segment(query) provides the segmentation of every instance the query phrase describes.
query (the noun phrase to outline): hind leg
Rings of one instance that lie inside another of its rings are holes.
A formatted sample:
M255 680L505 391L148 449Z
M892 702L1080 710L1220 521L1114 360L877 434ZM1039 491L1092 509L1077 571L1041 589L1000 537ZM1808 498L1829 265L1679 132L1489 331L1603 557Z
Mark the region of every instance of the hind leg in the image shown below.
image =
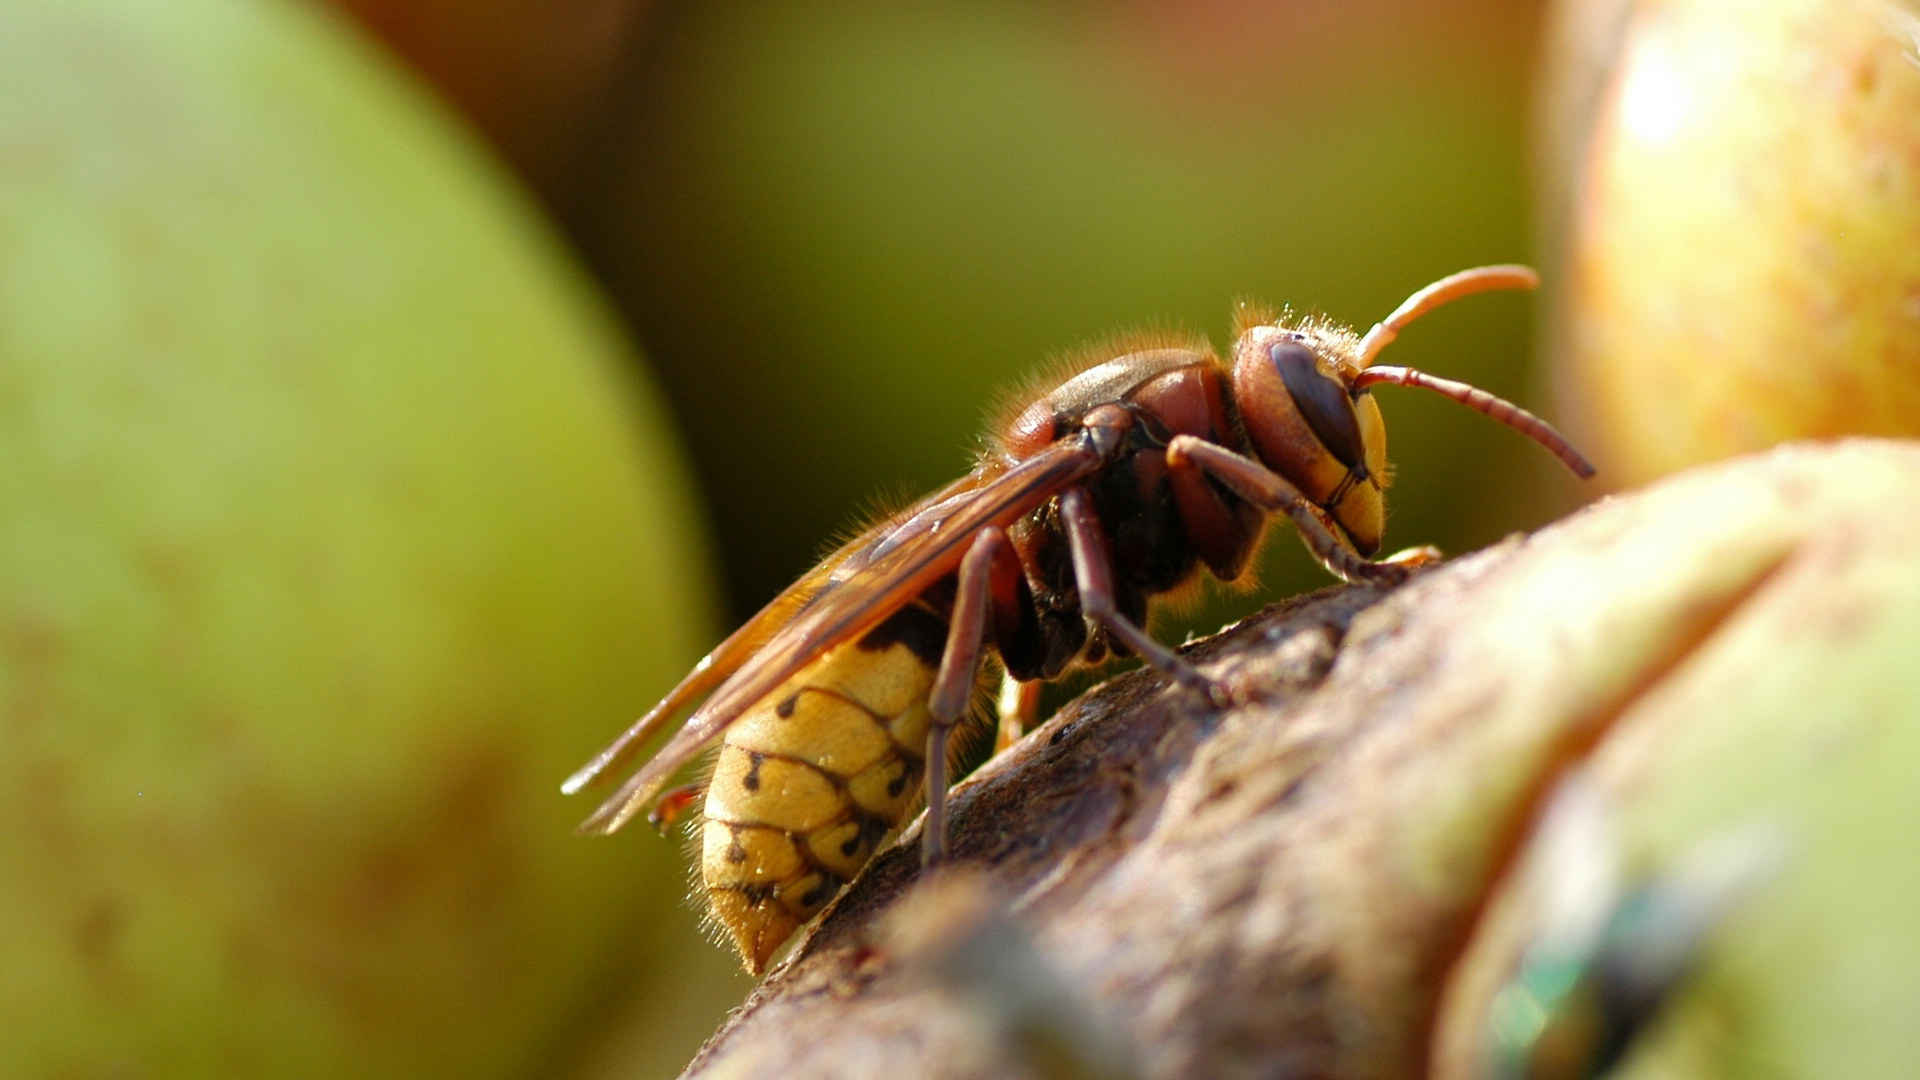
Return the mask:
M1002 528L985 528L974 538L961 562L948 635L929 700L930 721L926 758L927 812L922 835L922 864L929 867L945 858L947 850L946 836L947 742L952 731L970 705L984 648L996 577L1005 574L1009 565L1019 572L1012 549Z
M994 753L998 754L1019 741L1038 719L1043 684L1039 681L1022 681L1005 674L997 702L997 723Z

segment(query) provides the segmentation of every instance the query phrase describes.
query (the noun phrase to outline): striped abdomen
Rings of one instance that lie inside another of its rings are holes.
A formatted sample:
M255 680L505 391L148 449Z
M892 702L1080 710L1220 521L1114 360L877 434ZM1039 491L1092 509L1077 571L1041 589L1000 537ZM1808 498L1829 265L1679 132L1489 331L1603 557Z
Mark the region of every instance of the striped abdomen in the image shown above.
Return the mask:
M919 801L929 720L927 703L947 625L935 612L916 604L904 608L861 639L831 649L727 727L705 797L701 873L713 919L731 935L749 972L759 974L774 951L840 891Z

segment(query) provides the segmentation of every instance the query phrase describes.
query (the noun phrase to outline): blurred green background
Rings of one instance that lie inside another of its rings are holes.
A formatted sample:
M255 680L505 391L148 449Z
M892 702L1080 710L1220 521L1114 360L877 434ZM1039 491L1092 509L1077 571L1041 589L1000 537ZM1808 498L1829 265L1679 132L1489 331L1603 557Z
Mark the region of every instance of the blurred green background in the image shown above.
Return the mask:
M1462 266L1527 258L1523 143L1536 12L1530 3L996 6L704 5L696 12L657 11L645 53L614 82L613 116L562 206L573 234L653 358L679 415L713 519L738 617L804 569L875 492L914 495L964 471L986 406L1043 359L1128 326L1172 325L1206 330L1225 349L1230 300L1244 295L1321 311L1365 328L1415 287ZM1539 517L1511 506L1514 472L1546 461L1510 433L1437 399L1387 394L1390 441L1403 480L1391 498L1389 544L1432 542L1461 551ZM1449 309L1396 344L1392 362L1430 368L1526 400L1531 303L1498 296ZM1283 591L1325 583L1291 540L1275 544L1265 577Z
M458 924L419 917L465 965L409 988L405 1000L446 1023L320 1024L305 1072L345 1059L382 1072L575 1071L646 1076L676 1068L748 986L728 955L697 940L676 843L637 832L597 844L564 833L590 806L554 791L565 770L646 707L721 629L700 604L698 558L706 550L733 620L747 615L801 571L880 494L908 498L964 471L988 404L1048 356L1132 326L1202 328L1223 348L1236 296L1321 311L1364 328L1416 287L1465 265L1530 259L1524 160L1538 4L1516 0L1323 3L791 4L338 0L334 6L260 0L156 8L95 68L66 61L97 53L106 15L37 19L35 4L0 11L0 29L45 63L12 65L13 100L0 113L1 225L45 217L19 201L47 131L80 168L158 122L140 102L176 78L210 90L193 100L191 155L158 138L138 165L187 179L153 189L151 214L166 220L175 200L272 207L233 232L194 228L150 268L195 329L175 338L136 320L113 348L128 363L155 357L212 426L251 420L219 388L228 375L177 360L203 349L266 365L257 336L224 337L229 313L192 272L245 252L251 268L291 246L326 267L252 317L281 318L323 364L334 349L397 368L506 351L495 395L545 396L555 379L592 384L583 414L618 429L553 480L565 505L530 525L511 506L474 516L470 535L527 528L479 577L526 572L530 596L558 569L517 564L630 487L663 493L609 514L629 533L568 550L574 598L604 588L598 604L548 612L519 654L597 659L568 668L577 695L514 685L510 714L513 809L570 870L537 863L539 916L493 923L471 949L549 957L536 985L514 981L511 1026L477 1006L488 967L463 953ZM1398 482L1390 497L1389 548L1426 542L1459 552L1544 520L1580 494L1532 444L1434 396L1383 394ZM1528 299L1496 295L1448 309L1407 333L1390 357L1538 406ZM185 954L199 939L185 934L133 960L196 982L209 1008L168 1024L169 1046L227 1039L248 1023L246 986ZM311 313L379 292L362 269L403 257L433 281L431 319L407 326L408 292L378 293L386 329ZM356 720L355 753L314 767L355 775L416 709L461 732L477 721L440 704L378 702ZM1268 597L1329 583L1290 536L1276 538L1262 572ZM573 329L523 337L488 322L518 303L489 282L505 273ZM350 411L312 439L428 438L467 402L440 382L414 435L373 435ZM328 961L362 980L414 960L347 927ZM200 762L221 752L154 711L137 720L157 760ZM234 903L201 908L205 918L275 921L271 890L199 880ZM90 818L82 851L119 852L146 824L137 808ZM104 109L75 111L58 92L141 67ZM293 803L291 829L351 829L337 804L316 796ZM1171 638L1247 613L1258 599L1232 599L1160 629ZM60 366L67 358L27 340L0 338L0 363ZM29 972L0 1001L19 1020L44 1007ZM19 868L0 888L26 907L57 898ZM159 660L97 675L137 699ZM445 896L469 896L485 867L461 861L445 873ZM233 868L232 882L280 881L283 858ZM334 677L329 639L288 679ZM123 1053L150 1066L218 1058L154 1056L134 1032ZM467 222L434 224L441 200L479 205ZM371 602L360 617L374 628L411 615ZM140 881L151 892L183 888L163 863ZM143 1015L141 1001L106 993L105 1015ZM0 249L0 275L30 277L15 249ZM487 506L487 465L463 497ZM27 591L16 561L0 603ZM81 220L116 211L78 198ZM452 241L465 228L500 243Z

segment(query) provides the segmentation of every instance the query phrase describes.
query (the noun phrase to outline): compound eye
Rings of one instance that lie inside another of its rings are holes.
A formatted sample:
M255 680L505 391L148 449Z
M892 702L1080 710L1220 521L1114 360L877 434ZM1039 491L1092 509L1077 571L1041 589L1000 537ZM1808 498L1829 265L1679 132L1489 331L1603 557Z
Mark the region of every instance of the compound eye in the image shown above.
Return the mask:
M1365 448L1358 421L1346 388L1319 370L1314 352L1304 346L1282 341L1270 347L1269 356L1293 402L1313 433L1336 459L1350 468L1361 468L1365 457Z

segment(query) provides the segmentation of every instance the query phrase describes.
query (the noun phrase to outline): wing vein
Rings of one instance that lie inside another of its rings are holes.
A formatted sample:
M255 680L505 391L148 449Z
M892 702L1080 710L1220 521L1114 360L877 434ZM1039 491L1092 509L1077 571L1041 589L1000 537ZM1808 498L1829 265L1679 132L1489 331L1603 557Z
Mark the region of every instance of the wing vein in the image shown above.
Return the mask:
M568 781L567 791L575 791L633 756L641 742L701 691L712 692L662 748L608 797L580 826L582 832L611 833L628 823L654 798L667 779L749 707L784 684L824 652L867 631L954 569L975 533L991 525L1005 527L1100 466L1102 457L1089 439L1062 439L1036 454L997 471L985 466L852 542L778 598L722 644L652 710Z

